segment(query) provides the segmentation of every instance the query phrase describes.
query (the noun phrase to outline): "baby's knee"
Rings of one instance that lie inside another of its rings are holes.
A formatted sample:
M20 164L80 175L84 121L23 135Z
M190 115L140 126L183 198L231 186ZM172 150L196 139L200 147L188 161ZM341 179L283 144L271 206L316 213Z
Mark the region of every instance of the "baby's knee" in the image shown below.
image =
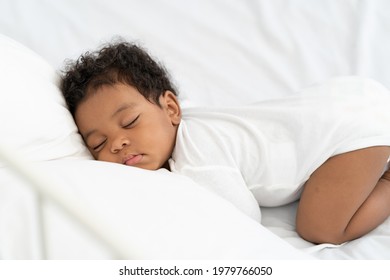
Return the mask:
M306 220L302 218L297 217L296 224L296 230L300 237L304 239L309 242L316 244L328 243L333 244L340 244L346 241L343 235L343 230L331 228L328 225L317 222L313 223Z

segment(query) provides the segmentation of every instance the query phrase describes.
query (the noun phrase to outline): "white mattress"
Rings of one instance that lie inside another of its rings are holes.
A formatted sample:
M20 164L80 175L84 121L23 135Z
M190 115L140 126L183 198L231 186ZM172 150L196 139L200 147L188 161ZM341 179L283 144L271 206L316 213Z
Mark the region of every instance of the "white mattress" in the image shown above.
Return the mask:
M178 86L184 106L201 105L239 105L276 97L288 96L311 84L320 82L335 76L355 75L373 78L390 89L390 18L388 14L390 2L385 0L311 1L284 0L224 1L220 0L210 1L150 0L146 1L126 0L70 0L66 1L24 0L0 0L0 33L16 40L34 51L56 69L61 69L66 58L75 58L84 51L95 48L115 36L120 36L140 43L165 64ZM115 258L113 251L90 234L79 229L78 223L67 217L49 200L43 202L33 193L17 196L8 196L23 198L18 203L7 201L3 193L0 220L0 258ZM233 219L242 222L243 229L250 228L272 239L280 240L280 256L287 258L313 257L323 259L390 259L390 218L373 231L360 239L338 246L324 244L316 246L299 238L294 229L296 203L282 207L262 209L264 230L237 216ZM233 242L231 253L221 250L218 255L217 246L208 252L206 247L188 246L188 250L200 251L193 255L178 250L169 255L162 243L170 240L162 238L148 254L130 254L125 257L161 258L166 257L185 258L196 256L203 258L215 256L264 258L276 256L269 254L244 253L240 242ZM39 219L27 217L28 209L45 209L46 233L47 240L40 240ZM22 219L13 219L6 215L14 206L28 221L27 226ZM260 237L250 236L250 240L257 244L252 248L264 248ZM291 249L283 249L285 241L303 253L286 253ZM8 169L3 168L0 174L2 182L9 180ZM26 239L22 231L26 229L37 234ZM244 239L245 231L240 230L236 234ZM213 229L212 222L202 225ZM123 241L131 248L136 245ZM102 199L91 195L89 199ZM40 242L45 244L44 254ZM24 240L24 245L18 245L20 240ZM184 208L186 213L190 214L190 209ZM120 222L112 227L121 227ZM138 244L141 250L147 248ZM244 245L251 247L249 241ZM115 197L111 202L115 206ZM187 240L181 239L182 245Z

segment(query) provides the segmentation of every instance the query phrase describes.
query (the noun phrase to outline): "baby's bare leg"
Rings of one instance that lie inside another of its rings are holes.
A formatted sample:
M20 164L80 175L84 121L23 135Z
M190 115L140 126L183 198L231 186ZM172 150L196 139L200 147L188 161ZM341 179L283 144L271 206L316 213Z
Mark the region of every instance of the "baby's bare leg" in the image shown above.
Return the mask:
M296 221L297 231L304 239L316 243L332 243L337 244L357 238L369 232L385 220L390 214L390 170L382 174L390 154L390 147L379 146L359 150L332 157L316 170L306 183L299 203Z

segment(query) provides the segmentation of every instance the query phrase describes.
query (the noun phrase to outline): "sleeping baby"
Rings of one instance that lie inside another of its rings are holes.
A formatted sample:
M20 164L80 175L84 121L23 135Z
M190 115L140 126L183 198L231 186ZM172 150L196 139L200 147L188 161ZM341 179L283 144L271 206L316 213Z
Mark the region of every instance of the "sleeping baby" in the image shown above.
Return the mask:
M390 93L375 81L353 77L338 78L310 88L290 97L268 100L247 106L220 108L181 108L176 91L165 68L139 46L125 41L106 45L94 52L85 53L76 61L70 62L64 71L61 88L69 109L88 148L95 159L151 170L164 169L189 177L197 183L229 201L248 216L260 222L260 206L279 206L299 200L296 218L296 228L301 237L314 243L330 243L339 244L359 237L367 233L383 222L390 215L390 172L387 165L390 154Z

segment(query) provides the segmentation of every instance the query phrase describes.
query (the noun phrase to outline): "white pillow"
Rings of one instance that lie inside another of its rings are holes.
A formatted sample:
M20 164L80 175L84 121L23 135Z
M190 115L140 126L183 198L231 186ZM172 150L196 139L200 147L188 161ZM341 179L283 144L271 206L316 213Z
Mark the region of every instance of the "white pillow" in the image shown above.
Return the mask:
M50 175L49 186L53 197L57 197L63 207L54 212L53 205L48 205L43 209L47 241L46 249L49 257L54 259L81 258L95 258L104 254L98 254L95 248L109 248L114 257L138 259L307 259L311 257L292 247L260 224L243 214L230 203L219 197L185 177L162 170L152 171L99 161L75 160L58 160L36 164L37 171L41 170ZM92 229L94 233L83 232L87 228L76 223L75 215ZM95 240L104 240L107 247L98 246ZM70 216L62 214L64 209L74 214ZM92 251L96 255L86 255L86 251Z
M39 56L27 48L5 36L0 34L0 125L1 135L0 144L20 152L23 156L23 160L30 160L34 161L58 159L68 157L91 157L84 145L71 116L67 109L61 93L57 85L58 77L54 69Z

